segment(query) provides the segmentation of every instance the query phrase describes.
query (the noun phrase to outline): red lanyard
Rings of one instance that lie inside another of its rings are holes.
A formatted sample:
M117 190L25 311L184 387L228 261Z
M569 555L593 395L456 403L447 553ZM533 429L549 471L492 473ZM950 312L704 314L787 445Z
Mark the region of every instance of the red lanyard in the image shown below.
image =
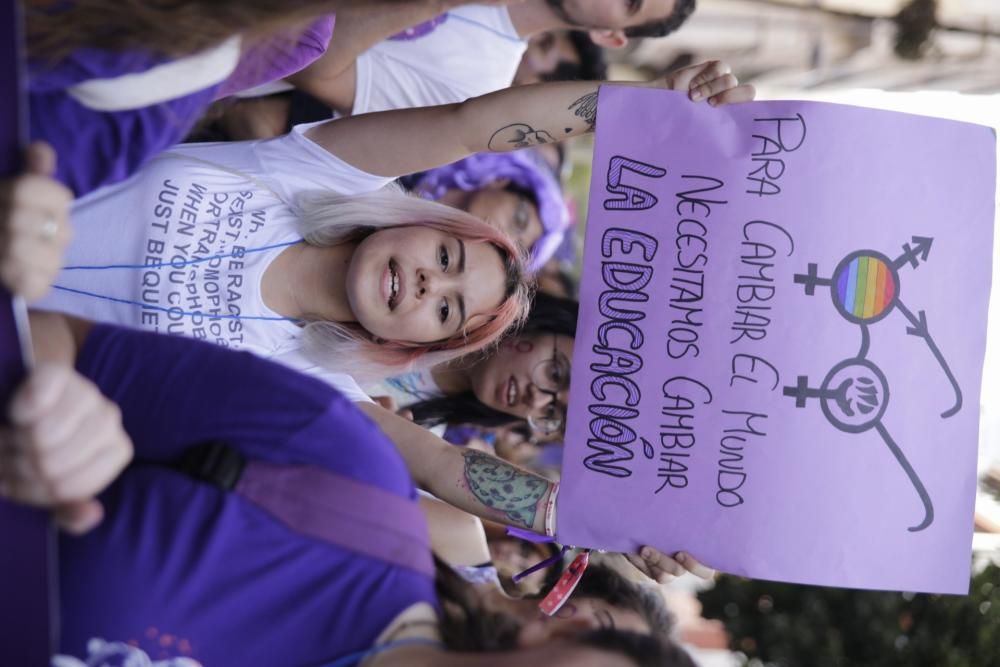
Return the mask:
M583 575L589 564L590 550L584 550L578 554L550 592L545 596L539 604L539 609L548 616L554 616L567 601L581 580Z

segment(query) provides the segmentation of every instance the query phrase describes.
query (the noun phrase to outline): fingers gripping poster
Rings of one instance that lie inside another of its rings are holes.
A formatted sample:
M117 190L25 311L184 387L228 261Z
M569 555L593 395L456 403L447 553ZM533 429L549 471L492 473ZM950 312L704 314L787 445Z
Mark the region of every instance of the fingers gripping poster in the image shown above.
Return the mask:
M847 587L955 593L968 591L980 393L986 337L994 220L995 138L990 128L918 116L821 103L765 102L714 108L669 91L607 86L601 90L559 515L558 538L569 544L628 552L648 543L668 552L682 549L721 571L759 578Z

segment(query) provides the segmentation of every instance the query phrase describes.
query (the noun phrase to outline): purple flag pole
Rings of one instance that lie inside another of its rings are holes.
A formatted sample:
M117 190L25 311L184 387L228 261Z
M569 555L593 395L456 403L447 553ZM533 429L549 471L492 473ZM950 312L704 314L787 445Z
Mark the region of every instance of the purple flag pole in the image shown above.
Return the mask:
M0 501L0 652L0 664L19 665L47 665L56 645L57 622L56 537L54 528L47 512ZM26 98L23 88L23 55L19 4L14 0L7 0L0 9L0 153L0 178L20 173L22 152L26 143ZM6 407L15 389L24 377L31 357L26 311L23 301L0 287L0 406L4 406L2 417L6 420Z

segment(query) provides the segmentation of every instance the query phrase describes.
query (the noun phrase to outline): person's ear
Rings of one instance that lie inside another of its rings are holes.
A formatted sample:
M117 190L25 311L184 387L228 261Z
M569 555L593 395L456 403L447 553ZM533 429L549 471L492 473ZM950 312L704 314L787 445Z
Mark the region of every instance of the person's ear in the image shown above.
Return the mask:
M588 33L592 42L601 47L611 49L618 49L622 48L628 44L628 38L622 30L613 30L608 29L604 30L590 30Z

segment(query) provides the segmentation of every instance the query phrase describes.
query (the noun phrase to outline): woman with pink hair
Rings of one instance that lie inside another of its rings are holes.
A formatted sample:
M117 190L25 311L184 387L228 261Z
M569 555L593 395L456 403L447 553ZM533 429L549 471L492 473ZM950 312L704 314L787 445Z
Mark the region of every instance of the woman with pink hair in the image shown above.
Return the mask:
M513 88L455 105L364 115L297 129L285 138L240 144L185 146L159 157L127 182L88 195L71 210L77 238L44 308L68 310L95 318L251 350L274 347L269 356L301 355L324 368L351 372L437 361L489 345L524 313L526 287L512 243L489 225L443 206L376 192L393 176L456 161L473 152L512 150L594 130L599 84L575 82ZM359 407L395 445L410 478L442 500L472 514L550 536L556 532L558 485L486 455L449 446L421 427L369 402ZM286 373L290 387L260 384L261 375L234 370L264 363L249 356L230 355L233 370L214 374L202 359L188 365L189 373L138 335L132 353L160 360L146 383L153 406L196 405L212 424L228 413L239 436L257 437L249 416L286 431L293 442L313 431L314 419L283 409L324 392L325 385ZM6 252L0 260L0 280L17 291L28 273L47 278L47 263L19 263L17 255L58 254L67 207L52 206L65 195L60 188L35 190L36 178L14 182L14 198L0 205ZM82 471L92 482L128 462L130 447L96 424L120 423L120 414L101 403L102 420L88 421L96 402L60 399L47 406L57 412L71 404L80 429L63 427L47 452L80 451L81 435L96 435ZM713 62L676 72L665 83L715 105L752 99L753 88L738 85L726 66ZM55 500L88 502L90 526L101 511L86 499L104 487L102 483L85 492L78 487ZM156 433L178 436L185 423L155 409ZM307 350L314 321L333 343ZM67 322L60 337L84 340L86 324ZM36 428L26 411L14 420L35 435L54 430ZM31 396L77 396L69 381L56 392L27 392ZM651 574L663 569L660 555L643 553ZM237 397L247 388L259 393L257 405L241 404ZM110 381L133 378L131 369L111 369ZM120 353L123 347L113 343L89 354ZM52 164L31 168L43 181ZM274 404L282 408L276 419L265 419ZM118 454L114 459L102 453L109 442ZM4 466L29 472L35 465ZM351 454L334 458L349 466Z
M393 176L367 173L364 158L345 161L312 140L310 128L299 128L285 137L256 143L181 145L153 159L133 178L77 200L70 215L75 234L52 291L38 306L96 320L193 337L253 352L327 379L357 400L367 400L350 378L375 380L407 369L438 363L488 346L526 314L530 288L520 249L501 230L459 209L405 195L388 186Z
M130 179L77 200L71 215L76 234L52 294L38 306L91 319L200 338L282 361L300 370L372 380L448 360L489 346L526 315L529 290L518 248L499 230L463 211L385 189L392 179L485 152L501 153L593 131L596 120L597 82L558 82L501 91L458 104L388 111L299 126L283 137L254 142L182 145L156 157ZM723 64L713 62L681 70L665 82L669 88L697 91L717 104L751 98L753 91L738 85Z

